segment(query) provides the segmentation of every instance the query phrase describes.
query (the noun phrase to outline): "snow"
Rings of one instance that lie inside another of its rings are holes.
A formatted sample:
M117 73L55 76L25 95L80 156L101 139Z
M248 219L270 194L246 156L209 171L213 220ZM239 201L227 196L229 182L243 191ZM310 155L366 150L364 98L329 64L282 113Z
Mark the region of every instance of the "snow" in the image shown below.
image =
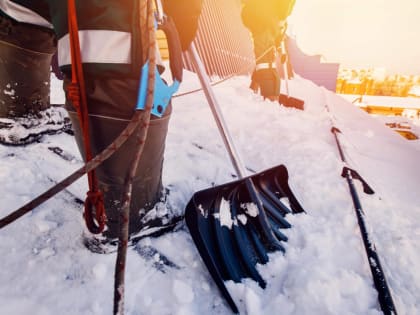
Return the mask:
M264 291L253 280L245 279L241 284L226 283L242 314L324 315L329 314L381 314L347 184L340 175L343 165L330 129L333 125L341 130L340 138L349 167L357 170L375 191L374 195L364 195L360 181L354 181L366 216L370 236L375 244L399 314L420 314L420 185L419 140L409 142L377 120L342 98L298 77L289 83L293 96L305 99L305 111L288 108L263 100L248 89L249 78L237 77L213 87L236 145L248 170L260 171L283 163L288 168L290 186L307 213L286 216L293 228L282 231L287 235L286 254L270 253L270 263L256 267L268 284ZM113 279L116 254L103 255L91 253L82 245L82 236L86 231L82 217L82 207L74 198L84 199L87 185L86 178L82 178L50 200L12 224L0 231L0 314L111 314L113 305ZM147 238L128 250L125 295L126 314L203 314L231 314L230 310L213 282L196 249L186 227L182 226L178 231L156 238ZM173 98L173 108L166 148L163 181L171 191L167 202L180 214L195 191L235 180L236 176L202 92ZM80 167L81 161L74 139L68 134L45 136L41 142L23 147L0 146L0 184L2 188L1 217L7 215ZM198 80L192 73L186 73L180 93L198 88ZM61 84L53 77L52 88L53 103L62 102ZM74 158L70 163L49 150L57 145ZM137 252L151 247L159 251L150 257L141 256ZM166 266L162 255L172 261L176 266Z
M393 108L420 109L420 98L415 97L411 96L407 97L389 96L362 95L350 94L339 94L341 96L349 101L353 102L356 100L360 101L356 103L359 106L365 106L369 105L389 107Z
M220 221L221 226L225 226L229 229L232 229L232 227L234 223L235 218L232 218L229 201L223 198L222 198L220 206L220 212L217 217Z
M242 204L241 207L242 208L246 210L245 213L249 215L251 217L256 217L258 214L258 208L256 204L252 203L245 203L247 204ZM289 208L290 210L290 207Z

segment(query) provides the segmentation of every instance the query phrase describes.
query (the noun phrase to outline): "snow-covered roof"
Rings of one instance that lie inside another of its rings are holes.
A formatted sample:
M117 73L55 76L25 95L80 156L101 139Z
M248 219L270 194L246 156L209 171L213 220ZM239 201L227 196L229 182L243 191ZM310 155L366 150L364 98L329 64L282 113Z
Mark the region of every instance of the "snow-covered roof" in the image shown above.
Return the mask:
M293 96L305 99L305 110L301 111L264 100L249 89L249 77L236 77L214 87L231 134L248 169L260 171L282 163L288 168L290 186L307 213L286 216L293 226L284 232L289 239L285 244L286 254L272 253L268 264L257 267L268 283L265 291L249 278L240 283L227 282L227 286L243 314L285 314L308 315L343 314L380 314L377 298L347 184L341 173L343 166L331 130L333 125L341 130L341 140L349 166L357 170L375 191L374 195L363 194L359 181L355 182L369 227L368 232L375 243L399 314L418 314L420 285L420 192L420 142L407 141L377 120L342 98L298 77L290 82L289 89ZM2 314L111 314L112 308L115 254L101 255L91 253L82 244L82 235L85 231L82 215L82 206L74 198L84 199L87 186L84 178L78 181L63 192L9 226L0 231L0 302ZM155 238L146 238L128 251L126 276L125 307L127 314L231 314L203 263L186 228L182 227L178 231ZM232 181L236 178L203 94L198 92L173 99L173 109L166 146L163 182L170 192L165 207L180 214L195 191ZM0 185L2 189L0 217L19 207L67 176L82 165L74 138L67 134L44 137L41 142L23 147L0 146ZM196 88L197 80L193 74L185 73L181 93ZM48 150L52 146L58 146L74 158L70 162ZM155 255L144 255L142 248L153 248ZM163 257L167 258L176 265L167 265Z
M367 105L389 107L405 108L420 109L420 98L412 97L407 97L385 96L364 95L344 94L339 94L348 101L352 102L361 97L361 101L357 101L362 105Z

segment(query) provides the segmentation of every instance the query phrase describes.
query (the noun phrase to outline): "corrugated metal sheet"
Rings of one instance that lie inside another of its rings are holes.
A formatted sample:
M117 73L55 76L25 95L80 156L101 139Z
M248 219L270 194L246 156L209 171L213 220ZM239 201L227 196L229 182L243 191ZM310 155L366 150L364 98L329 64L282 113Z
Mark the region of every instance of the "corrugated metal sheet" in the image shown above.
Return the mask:
M240 15L241 9L241 0L205 0L203 4L203 10L199 22L199 26L195 43L199 54L206 68L207 74L220 78L225 78L235 74L247 74L252 71L254 63L254 59L252 43L249 32L242 23ZM186 69L193 71L192 65L186 53L184 56L184 65Z
M240 14L241 12L241 0L204 0L203 5L203 10L199 22L199 26L195 42L199 54L208 73L213 81L226 78L238 74L250 74L253 70L255 63L252 40L248 29L243 25ZM324 86L328 89L335 92L337 75L339 64L330 64L320 62L320 56L309 56L305 54L300 50L295 41L289 39L286 43L289 55L289 59L294 71L303 77L314 81L316 84ZM189 70L194 71L192 64L185 53L183 57L184 63L184 67Z

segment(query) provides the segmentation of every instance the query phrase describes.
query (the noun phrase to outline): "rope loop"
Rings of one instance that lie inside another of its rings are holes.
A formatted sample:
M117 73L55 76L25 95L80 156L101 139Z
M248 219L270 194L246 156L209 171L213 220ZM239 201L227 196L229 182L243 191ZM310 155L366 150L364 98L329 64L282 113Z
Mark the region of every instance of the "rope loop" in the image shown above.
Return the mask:
M92 160L92 153L90 143L88 112L88 108L86 93L86 88L82 64L81 50L78 32L79 33L76 10L75 0L68 0L68 28L70 45L72 72L71 82L68 86L67 91L67 96L77 111L80 123L82 134L86 158L86 162ZM99 234L104 230L106 219L103 196L97 187L97 180L94 170L88 172L88 177L89 189L85 203L84 217L89 231L94 234Z
M85 220L87 228L91 233L96 234L101 233L104 229L107 220L105 212L103 196L102 191L98 190L93 191L91 190L87 192L87 197L84 204L84 211L83 216Z

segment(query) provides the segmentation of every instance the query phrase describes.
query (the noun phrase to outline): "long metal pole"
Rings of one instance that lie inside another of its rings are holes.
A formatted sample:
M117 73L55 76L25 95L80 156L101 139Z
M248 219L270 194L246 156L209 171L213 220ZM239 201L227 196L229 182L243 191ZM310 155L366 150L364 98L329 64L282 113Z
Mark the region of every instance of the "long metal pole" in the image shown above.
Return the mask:
M218 128L230 157L232 163L238 176L242 179L246 176L246 172L244 166L236 149L230 135L226 124L223 118L221 111L211 87L209 80L198 54L194 43L192 43L188 50L200 81L214 117Z
M284 62L281 61L283 61L281 57L280 60L280 62L282 62L283 71L285 83L286 90L286 94L289 98L290 97L288 81L289 79L288 66L287 68L288 60L288 54L286 50L284 39L284 37L281 42L281 50L282 56L284 53L285 57Z
M369 234L365 220L365 216L352 176L351 172L349 169L343 174L346 178L353 203L362 239L365 249L375 287L378 292L378 299L381 309L385 315L397 315L397 311L393 300L392 295L387 283L385 275L380 262L379 256L376 250L376 247ZM334 126L334 123L328 102L326 104L326 108L333 126L331 132L333 133L340 157L343 163L347 164L343 149L340 142L339 137L340 130Z
M134 151L129 171L125 174L124 189L120 208L118 212L119 220L118 243L118 248L115 266L114 287L114 302L113 315L124 315L125 287L125 276L129 235L130 216L129 218L131 200L133 192L133 183L139 164L140 159L143 153L150 123L151 112L153 105L153 98L155 82L156 54L156 42L154 22L154 12L152 0L144 0L139 2L140 28L145 31L142 39L142 43L147 43L149 49L143 51L143 59L147 59L149 63L148 79L147 84L147 92L145 102L146 104L143 117L139 123L140 128L136 131L135 140L138 148Z

